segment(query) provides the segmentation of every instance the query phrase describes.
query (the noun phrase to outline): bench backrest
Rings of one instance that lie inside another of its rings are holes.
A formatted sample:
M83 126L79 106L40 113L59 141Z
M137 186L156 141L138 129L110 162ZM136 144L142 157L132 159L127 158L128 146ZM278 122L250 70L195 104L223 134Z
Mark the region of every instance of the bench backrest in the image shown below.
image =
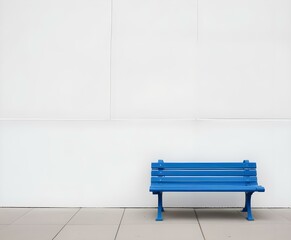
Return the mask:
M152 183L187 184L194 184L217 185L257 185L257 180L256 163L245 160L242 162L218 162L206 163L200 162L201 163L164 162L159 160L158 162L152 163L151 181Z

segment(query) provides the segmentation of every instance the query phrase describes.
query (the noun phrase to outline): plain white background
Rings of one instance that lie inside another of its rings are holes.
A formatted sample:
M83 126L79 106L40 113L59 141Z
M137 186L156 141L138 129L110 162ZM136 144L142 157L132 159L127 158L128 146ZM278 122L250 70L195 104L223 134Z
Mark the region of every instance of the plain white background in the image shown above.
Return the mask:
M266 187L266 192L254 194L253 205L261 207L291 207L291 147L291 2L286 0L108 0L40 1L0 0L0 206L155 206L157 198L148 192L150 181L150 162L160 159L167 161L241 161L245 159L258 162L259 182ZM242 206L244 198L242 193L168 193L165 198L165 206Z

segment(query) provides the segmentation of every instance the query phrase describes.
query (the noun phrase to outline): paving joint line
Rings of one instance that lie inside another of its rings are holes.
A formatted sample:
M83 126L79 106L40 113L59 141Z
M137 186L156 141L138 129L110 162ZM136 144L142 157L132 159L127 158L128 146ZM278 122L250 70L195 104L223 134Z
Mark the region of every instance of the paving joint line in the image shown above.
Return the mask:
M118 235L121 224L122 223L126 208L124 208L122 216L117 229L116 234L114 238L114 240L116 240Z
M14 224L16 222L23 217L29 213L36 208L31 208L31 209L20 216L18 217L9 224L10 225Z
M52 239L53 240L58 236L60 232L64 229L71 220L81 209L80 207L78 210L79 211L74 212L76 213L74 214L73 215L64 225L57 233Z
M202 234L204 240L206 240L205 236L203 231L199 220L198 215L195 209L194 210L196 216L196 220L197 219L200 230Z

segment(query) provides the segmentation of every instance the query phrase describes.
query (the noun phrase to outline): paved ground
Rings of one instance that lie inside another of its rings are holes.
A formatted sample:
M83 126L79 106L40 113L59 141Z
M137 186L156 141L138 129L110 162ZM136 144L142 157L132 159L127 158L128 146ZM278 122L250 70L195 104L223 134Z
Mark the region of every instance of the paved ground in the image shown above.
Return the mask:
M7 240L107 240L197 240L212 240L231 239L238 240L242 239L271 240L291 240L291 209L253 209L255 221L251 222L245 220L245 214L241 213L239 209L204 209L182 208L165 208L164 222L156 222L155 219L156 210L151 208L109 208L105 209L99 208L0 208L0 240Z

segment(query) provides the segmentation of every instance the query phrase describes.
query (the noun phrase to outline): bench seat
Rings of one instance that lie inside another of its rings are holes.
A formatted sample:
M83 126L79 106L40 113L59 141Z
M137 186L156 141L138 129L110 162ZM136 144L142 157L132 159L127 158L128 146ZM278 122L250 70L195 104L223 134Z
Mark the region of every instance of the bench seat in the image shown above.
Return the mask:
M151 193L152 192L161 192L159 191L166 192L252 192L254 191L263 192L265 191L264 187L260 186L251 186L221 185L201 185L181 184L152 184L150 188Z
M251 211L251 197L254 192L265 192L265 187L258 185L257 178L256 163L245 160L242 162L212 162L208 163L190 162L185 163L181 162L164 162L162 159L157 162L152 163L151 180L150 192L158 195L158 211L156 221L163 221L162 214L164 210L162 202L162 196L163 192L245 192L245 206L242 211L247 213L247 220L254 220Z

